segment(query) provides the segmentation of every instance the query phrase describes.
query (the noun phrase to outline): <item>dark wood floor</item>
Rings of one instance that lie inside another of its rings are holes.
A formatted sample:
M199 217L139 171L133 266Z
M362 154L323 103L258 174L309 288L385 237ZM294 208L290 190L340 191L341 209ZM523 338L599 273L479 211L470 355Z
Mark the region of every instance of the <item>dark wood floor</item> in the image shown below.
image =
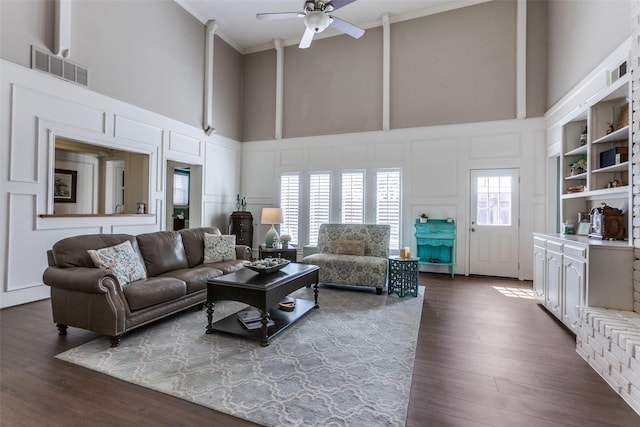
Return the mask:
M493 287L532 289L530 283L497 279L456 277L421 273L420 282L427 287L419 335L407 421L408 426L640 426L640 417L575 353L575 338L532 300L505 296ZM253 424L156 392L54 359L54 355L95 338L93 333L70 327L67 337L57 337L48 300L0 310L1 336L1 367L0 426L214 426L248 426Z

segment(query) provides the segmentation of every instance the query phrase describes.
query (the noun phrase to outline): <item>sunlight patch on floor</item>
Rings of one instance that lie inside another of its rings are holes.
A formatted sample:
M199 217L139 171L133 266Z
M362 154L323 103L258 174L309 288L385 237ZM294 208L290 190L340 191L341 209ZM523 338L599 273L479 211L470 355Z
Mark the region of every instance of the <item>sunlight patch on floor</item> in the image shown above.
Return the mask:
M493 286L497 291L508 297L521 298L530 299L534 299L534 294L532 289L519 288L515 287L511 287Z

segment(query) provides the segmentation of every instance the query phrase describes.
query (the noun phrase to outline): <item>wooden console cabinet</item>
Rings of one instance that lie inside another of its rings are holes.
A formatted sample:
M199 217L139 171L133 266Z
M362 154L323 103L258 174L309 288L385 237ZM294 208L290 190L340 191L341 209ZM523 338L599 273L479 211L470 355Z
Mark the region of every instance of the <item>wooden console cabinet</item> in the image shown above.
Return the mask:
M253 218L251 213L247 211L236 211L231 214L230 219L231 226L230 229L230 234L236 235L236 244L241 245L246 245L253 249Z
M588 306L633 311L633 248L625 241L612 241L589 238L583 236L534 233L534 278L533 285L534 295L537 301L575 333L578 327L578 306Z

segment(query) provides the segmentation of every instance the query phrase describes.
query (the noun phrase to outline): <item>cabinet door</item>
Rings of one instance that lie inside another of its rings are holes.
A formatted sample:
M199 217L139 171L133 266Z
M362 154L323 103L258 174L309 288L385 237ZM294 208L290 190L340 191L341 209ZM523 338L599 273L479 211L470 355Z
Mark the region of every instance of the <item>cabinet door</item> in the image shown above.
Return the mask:
M546 249L542 247L534 246L534 259L533 282L533 286L534 296L540 304L545 304L546 272Z
M585 304L585 279L586 263L584 260L580 260L565 256L563 260L563 267L564 285L562 302L562 322L576 334L579 320L577 307Z
M554 252L548 250L546 258L546 267L547 289L545 300L545 307L555 315L559 319L561 319L561 294L563 274L562 258L562 254Z

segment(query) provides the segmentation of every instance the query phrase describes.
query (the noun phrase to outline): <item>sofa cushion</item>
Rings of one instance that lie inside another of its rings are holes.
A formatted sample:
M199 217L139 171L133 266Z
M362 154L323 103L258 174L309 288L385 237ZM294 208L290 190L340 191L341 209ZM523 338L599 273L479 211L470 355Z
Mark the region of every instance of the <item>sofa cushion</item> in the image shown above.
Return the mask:
M204 263L214 263L216 262L232 260L236 258L235 241L236 235L214 235L206 233L204 235Z
M387 266L388 262L386 258L363 256L348 255L326 254L316 253L303 258L303 263L316 265L320 267L319 274L319 281L327 283L344 284L359 286L366 286L380 288L384 288L387 276Z
M93 262L96 267L108 270L115 274L121 286L137 280L146 279L146 273L142 264L138 256L134 251L130 241L127 240L117 245L105 248L95 250L91 249L87 251Z
M179 230L179 233L182 238L184 248L187 258L189 267L193 267L202 264L204 260L204 233L216 235L221 235L220 230L216 227L201 227L203 228L185 229Z
M365 252L365 248L366 242L363 240L351 240L341 239L337 241L336 253L339 254L364 256Z
M186 282L186 293L189 294L206 288L206 284L207 280L223 275L223 271L210 264L208 265L202 265L186 269L174 270L161 275L158 277L171 277Z
M153 277L166 272L184 268L188 268L188 264L186 255L180 234L175 231L160 231L149 233L141 234L136 237L146 268L148 277Z
M323 253L336 254L336 248L339 240L361 240L366 241L365 252L364 256L369 256L387 258L390 235L390 226L379 224L321 224L318 233L318 252Z
M156 277L148 279L132 282L123 287L124 294L130 308L133 311L159 304L180 298L186 295L186 285L184 281L169 277Z
M130 241L135 252L138 252L138 247L135 236L126 234L93 234L89 235L82 235L65 238L55 243L52 248L52 255L56 266L61 268L76 267L86 267L91 268L95 266L88 252L87 251L91 249L99 249L117 245L125 241Z

